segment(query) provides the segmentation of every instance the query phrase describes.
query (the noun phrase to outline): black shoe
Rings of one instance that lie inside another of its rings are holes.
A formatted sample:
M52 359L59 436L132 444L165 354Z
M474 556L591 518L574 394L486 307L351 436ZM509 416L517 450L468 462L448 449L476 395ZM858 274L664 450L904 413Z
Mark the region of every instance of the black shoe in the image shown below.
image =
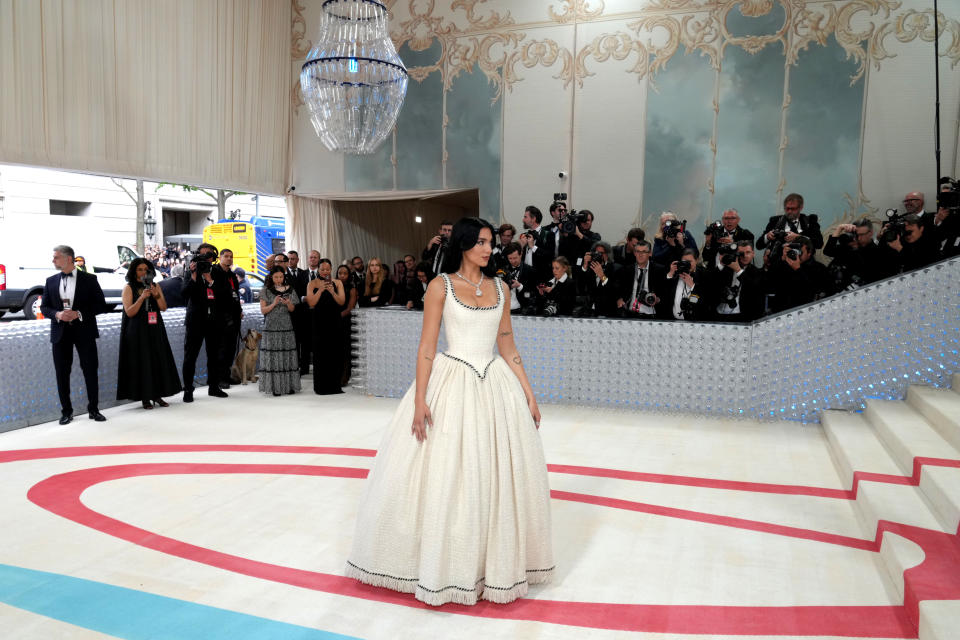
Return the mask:
M224 383L218 386L221 389L228 389L232 386L228 383Z
M183 398L183 402L186 403L191 403L194 401L193 394L193 390L185 390L184 393Z
M97 410L93 410L89 412L89 419L99 422L103 422L107 420L105 416L104 416Z
M71 422L73 417L72 414L63 414L59 420L59 424L61 425L65 425L70 423Z
M208 391L208 395L213 397L226 398L230 396L223 391L217 387L211 387Z
M282 393L274 391L272 395L275 397L280 397Z

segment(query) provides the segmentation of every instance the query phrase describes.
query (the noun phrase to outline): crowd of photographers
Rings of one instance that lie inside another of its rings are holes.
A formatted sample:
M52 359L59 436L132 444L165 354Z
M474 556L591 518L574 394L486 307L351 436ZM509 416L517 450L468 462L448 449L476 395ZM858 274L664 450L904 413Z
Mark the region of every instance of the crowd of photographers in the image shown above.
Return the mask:
M887 210L887 219L879 226L867 218L835 226L825 244L817 215L803 213L804 197L793 192L784 198L782 213L771 217L758 237L740 226L740 215L734 208L724 211L721 219L707 226L700 246L689 227L673 213L662 213L656 235L650 242L642 228L631 229L624 240L613 247L592 230L594 215L589 210L569 211L560 197L550 207L551 223L544 225L543 215L535 205L524 210L522 232L509 224L500 226L494 258L498 274L512 287L511 307L514 312L533 315L681 320L721 322L747 322L908 271L960 254L960 185L946 177L941 182L937 211L925 211L923 194L911 191L903 200L903 211ZM443 227L428 249L442 246Z

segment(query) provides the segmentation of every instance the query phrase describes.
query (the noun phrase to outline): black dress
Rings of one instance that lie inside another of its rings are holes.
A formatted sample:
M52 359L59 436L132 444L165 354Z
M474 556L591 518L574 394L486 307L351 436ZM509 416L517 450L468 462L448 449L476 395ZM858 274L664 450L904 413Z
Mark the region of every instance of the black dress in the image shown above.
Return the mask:
M130 317L124 312L122 316L118 368L117 399L148 400L174 395L183 390L177 368L164 326L162 317L153 298L144 301L137 315ZM139 297L144 288L138 286L133 288L133 301ZM149 322L151 312L155 313L156 325Z
M349 306L350 296L354 288L353 283L344 283L344 293L345 295L344 304L338 306L338 310L341 314L340 320L341 336L341 344L343 353L342 368L341 385L346 386L349 381L352 374L352 346L353 342L352 327L352 313L343 317L342 312Z
M341 382L343 371L344 348L342 344L342 326L340 314L341 306L336 303L331 292L324 291L313 309L312 322L312 343L314 370L313 384L315 393L322 395L342 393Z

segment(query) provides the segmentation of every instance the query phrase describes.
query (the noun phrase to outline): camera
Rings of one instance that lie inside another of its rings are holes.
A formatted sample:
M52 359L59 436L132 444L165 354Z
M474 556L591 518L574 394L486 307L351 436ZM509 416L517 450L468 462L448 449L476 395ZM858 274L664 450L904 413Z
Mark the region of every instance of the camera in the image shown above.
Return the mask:
M693 267L689 261L681 259L677 261L677 264L675 272L678 276L684 274L691 274L693 271Z
M679 235L684 231L686 224L686 220L682 221L672 220L668 220L664 222L663 233L663 238L674 238Z
M840 245L845 246L849 244L854 241L855 237L852 233L845 231L837 236L837 240Z
M192 263L196 264L196 273L198 277L211 272L213 264L213 258L208 254L202 253L194 256L191 260Z
M654 306L657 301L657 298L655 294L651 292L644 290L640 290L637 295L637 300L644 304L648 306Z
M707 225L707 226L704 232L705 235L711 237L714 241L727 236L727 232L721 221L716 221Z
M568 198L568 194L564 192L558 192L553 194L553 202L565 202Z
M906 214L901 214L895 209L888 209L886 212L887 219L880 237L882 242L889 243L897 240L903 238L906 232Z
M720 244L718 247L719 260L722 265L727 266L738 260L738 246L732 242L727 244Z
M694 312L697 308L699 301L699 296L695 294L692 294L687 297L683 298L680 303L680 309L685 318L686 317Z
M573 233L577 230L577 225L587 220L587 216L575 210L572 209L560 217L559 222L561 232L568 234Z
M738 298L740 290L740 285L728 286L724 288L722 296L723 302L725 304L731 308L735 308L738 303Z
M786 254L787 257L792 260L799 260L802 247L802 245L798 243L790 243L786 245L788 248Z
M141 281L145 287L150 288L154 285L155 272L149 271L142 277Z
M940 181L940 188L944 190L945 186L949 190L937 192L937 203L938 209L943 208L952 211L956 211L960 210L960 181L954 180L948 177L943 177Z

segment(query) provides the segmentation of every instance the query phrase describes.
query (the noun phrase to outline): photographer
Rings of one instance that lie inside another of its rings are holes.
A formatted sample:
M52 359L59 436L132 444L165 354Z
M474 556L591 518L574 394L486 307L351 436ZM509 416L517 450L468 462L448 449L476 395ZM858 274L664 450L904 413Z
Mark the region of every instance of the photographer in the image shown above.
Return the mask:
M663 290L666 282L666 268L652 261L652 248L649 242L642 241L634 247L634 264L630 267L621 268L618 273L616 306L622 317L651 319L655 317L660 299L656 292Z
M230 388L230 370L236 355L240 339L240 324L242 316L242 311L239 280L232 269L233 263L233 251L225 248L220 253L219 268L223 271L225 284L229 287L229 298L225 298L222 313L222 331L219 350L219 362L220 370L218 377L221 388ZM294 279L288 276L288 280Z
M516 229L513 224L505 223L500 226L497 232L497 241L492 251L491 260L498 269L505 269L507 262L503 252L506 246L513 242L516 234Z
M560 237L559 254L565 257L572 264L578 263L586 252L590 250L595 242L601 241L601 235L591 231L594 218L593 212L587 210L565 212L560 221Z
M570 264L562 255L552 261L551 265L553 276L550 281L537 285L537 290L539 295L538 306L542 315L549 317L558 316L568 316L572 314L575 302L576 294L575 285L572 278Z
M203 243L199 247L182 279L181 295L187 302L185 321L185 333L183 371L184 402L193 402L194 380L197 359L201 346L205 345L208 375L208 395L224 398L228 395L219 388L221 369L218 361L223 326L232 311L232 293L224 270L213 265L217 255L217 249L213 244Z
M681 223L673 212L663 212L660 217L659 230L655 237L653 248L652 260L666 269L671 263L680 259L686 249L692 249L697 257L699 253L697 245L692 235L685 227L685 223Z
M751 322L761 317L763 313L764 292L762 271L753 264L754 252L751 240L743 240L736 243L734 255L729 248L722 249L720 254L721 268L708 271L702 283L697 289L704 312L702 318L723 322Z
M693 249L685 249L680 259L671 263L662 292L663 303L659 308L658 316L664 319L675 320L697 320L704 311L699 308L700 294L695 289L699 286L704 274L704 269L697 266L697 259Z
M826 294L829 288L827 271L825 266L813 259L813 246L811 240L804 236L799 236L795 242L783 245L780 260L771 266L769 273L769 285L774 296L771 306L773 313L811 303Z
M807 237L811 242L812 251L821 248L824 243L817 216L813 214L802 214L804 200L800 194L792 193L785 197L783 205L784 211L782 215L771 216L763 233L756 243L756 248L761 249L778 244L798 242L800 236ZM783 251L774 246L773 262L777 262Z
M834 258L828 266L828 273L830 277L830 293L836 293L868 284L884 277L886 268L879 247L873 240L873 223L867 219L863 219L853 224L839 224L829 237L823 251L824 255Z
M554 255L549 248L545 248L548 242L546 230L541 225L543 217L541 212L536 206L530 205L525 208L522 220L524 231L519 237L519 242L522 252L522 262L532 268L539 281L546 281L550 276L550 264ZM549 235L553 236L552 231Z
M612 258L615 263L622 266L631 266L635 263L633 252L636 245L640 242L645 240L645 232L642 228L636 227L629 230L624 243L618 245L613 247Z
M576 279L579 306L575 311L575 315L584 316L600 315L612 317L617 315L615 277L620 267L611 260L611 248L607 242L598 241L593 244L590 251L585 254L579 267L576 271Z
M931 234L927 234L922 218L916 214L908 214L904 216L892 215L884 225L881 234L881 249L883 258L891 267L892 274L902 273L921 268L938 261L941 257L937 241Z
M938 197L938 208L933 220L931 231L937 242L943 258L953 257L960 254L960 182L955 181L948 177L943 177L940 182L940 193Z
M416 310L423 311L424 307L423 299L430 281L435 277L434 273L430 271L430 265L424 261L416 264L413 270L415 281L414 287L408 290L408 296L406 306L408 310Z
M712 223L706 227L703 251L703 263L708 268L724 269L719 260L719 247L726 245L737 245L742 241L749 241L753 247L754 237L753 233L739 226L740 216L737 210L732 208L724 211L720 221Z
M504 247L503 252L507 264L504 270L503 280L509 286L511 295L510 308L512 312L522 311L527 312L535 305L536 281L536 275L532 267L523 263L521 256L522 250L519 243L509 243Z
M430 264L434 273L439 273L444 259L447 252L447 247L453 227L453 223L449 221L442 221L437 235L431 238L422 254L422 259Z

